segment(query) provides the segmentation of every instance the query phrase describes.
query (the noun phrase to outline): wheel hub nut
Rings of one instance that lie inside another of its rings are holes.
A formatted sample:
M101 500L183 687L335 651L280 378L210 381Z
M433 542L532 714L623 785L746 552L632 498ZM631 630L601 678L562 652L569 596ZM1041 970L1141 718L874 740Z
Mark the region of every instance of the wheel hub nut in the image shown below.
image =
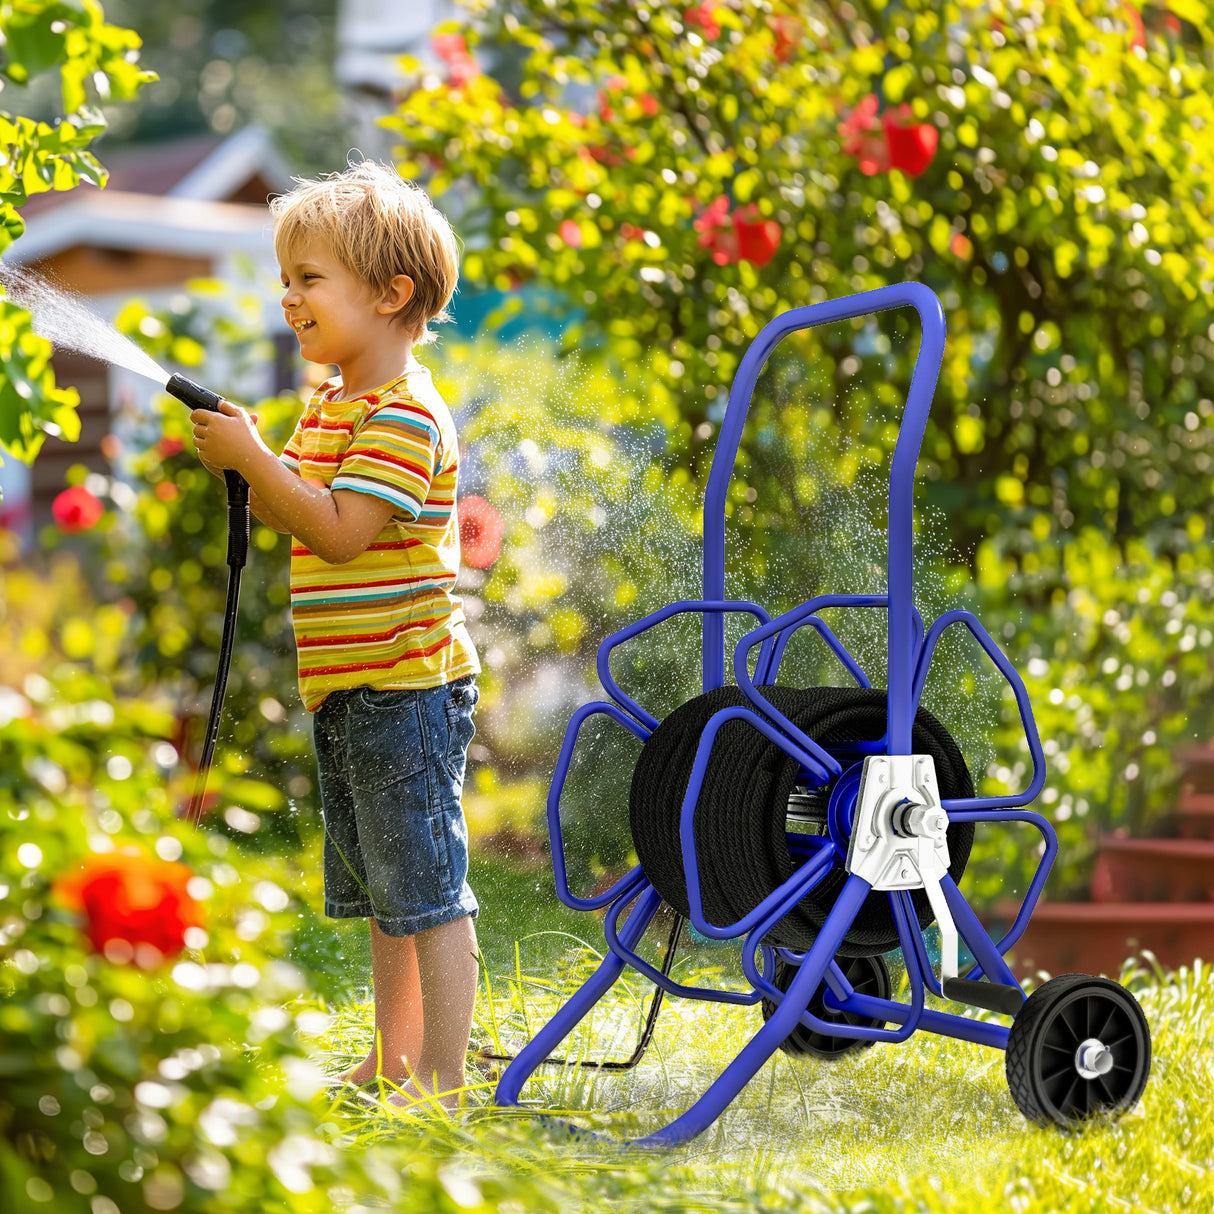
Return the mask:
M1099 1039L1089 1038L1080 1043L1075 1053L1075 1067L1081 1077L1087 1080L1093 1080L1108 1073L1113 1068L1113 1054Z

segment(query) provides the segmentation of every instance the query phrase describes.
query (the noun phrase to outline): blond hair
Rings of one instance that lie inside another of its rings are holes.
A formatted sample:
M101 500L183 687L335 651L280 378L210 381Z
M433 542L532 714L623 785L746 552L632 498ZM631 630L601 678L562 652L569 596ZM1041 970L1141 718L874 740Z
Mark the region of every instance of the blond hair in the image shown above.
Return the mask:
M393 168L367 160L315 180L299 179L296 189L270 200L276 254L282 264L312 238L322 239L343 266L368 285L377 297L386 294L394 276L405 274L414 282L414 293L394 318L418 345L435 340L428 322L451 320L446 308L456 288L460 248L450 225L423 190L402 178Z

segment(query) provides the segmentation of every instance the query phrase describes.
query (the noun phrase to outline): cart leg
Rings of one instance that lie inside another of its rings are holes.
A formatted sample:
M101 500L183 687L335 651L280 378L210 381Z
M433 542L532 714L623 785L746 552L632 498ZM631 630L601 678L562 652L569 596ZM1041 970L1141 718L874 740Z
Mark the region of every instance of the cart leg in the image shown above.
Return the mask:
M502 1075L495 1093L495 1103L505 1106L516 1106L523 1085L537 1067L551 1055L559 1044L611 988L623 971L625 963L610 950L593 974L523 1049ZM650 886L643 893L620 933L621 941L631 948L635 946L652 919L661 902L660 896Z
M871 887L867 881L854 875L849 878L776 1011L704 1093L688 1110L661 1130L633 1142L637 1146L674 1146L690 1140L712 1124L796 1026Z

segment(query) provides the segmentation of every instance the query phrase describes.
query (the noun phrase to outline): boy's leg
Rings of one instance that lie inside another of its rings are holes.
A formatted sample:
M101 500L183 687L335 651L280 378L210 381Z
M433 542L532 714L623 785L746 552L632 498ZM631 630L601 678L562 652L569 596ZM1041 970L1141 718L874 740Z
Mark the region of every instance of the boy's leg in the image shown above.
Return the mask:
M439 1099L446 1108L458 1108L458 1089L465 1086L465 1062L470 1036L479 975L476 934L472 917L468 915L419 933L414 938L420 981L425 1029L420 1058L412 1067L414 1079L402 1086L406 1100L393 1103L408 1103L424 1094L453 1093Z
M384 1078L398 1084L406 1079L410 1069L416 1071L423 1043L423 1009L415 937L394 937L381 931L375 918L368 919L370 925L375 1021L375 1037L368 1057L340 1077L359 1086L370 1082L381 1073ZM378 1070L382 1052L382 1072Z

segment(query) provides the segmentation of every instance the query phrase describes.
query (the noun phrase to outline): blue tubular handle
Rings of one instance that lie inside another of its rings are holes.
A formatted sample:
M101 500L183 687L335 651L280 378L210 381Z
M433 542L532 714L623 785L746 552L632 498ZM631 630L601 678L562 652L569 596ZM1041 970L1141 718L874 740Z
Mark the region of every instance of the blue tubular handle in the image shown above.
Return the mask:
M1030 804L1043 788L1046 777L1046 767L1044 755L1027 691L1018 673L998 645L972 613L961 609L945 613L936 620L927 634L920 649L913 684L913 700L917 707L926 682L930 661L940 637L947 628L959 622L965 625L1012 688L1018 708L1033 764L1033 777L1029 787L1020 793L1004 797L980 797L950 800L945 803L946 810L1011 807Z
M644 631L678 614L695 613L720 615L726 613L750 613L762 624L769 623L770 615L760 606L750 601L711 601L685 600L673 603L654 611L606 637L599 645L596 657L596 669L602 686L614 700L625 708L650 731L657 728L658 720L622 691L615 682L610 672L610 655L615 648ZM770 658L771 645L760 656Z
M643 742L650 735L616 705L603 701L595 701L582 705L574 714L568 724L548 794L547 817L555 885L558 899L571 908L581 910L596 910L607 905L626 890L638 886L644 881L641 865L637 865L609 889L595 897L583 899L573 895L569 887L560 817L560 799L580 729L588 717L601 713L625 727Z
M793 332L904 306L913 306L921 316L922 339L893 456L889 486L888 621L889 754L911 754L912 672L916 642L912 597L913 491L915 468L944 351L945 323L940 301L926 285L908 282L788 311L765 326L746 351L733 384L712 463L704 504L704 599L721 601L725 596L724 534L726 497L752 395L764 365L777 344ZM708 691L724 682L724 630L721 618L706 615L703 622L703 688Z

